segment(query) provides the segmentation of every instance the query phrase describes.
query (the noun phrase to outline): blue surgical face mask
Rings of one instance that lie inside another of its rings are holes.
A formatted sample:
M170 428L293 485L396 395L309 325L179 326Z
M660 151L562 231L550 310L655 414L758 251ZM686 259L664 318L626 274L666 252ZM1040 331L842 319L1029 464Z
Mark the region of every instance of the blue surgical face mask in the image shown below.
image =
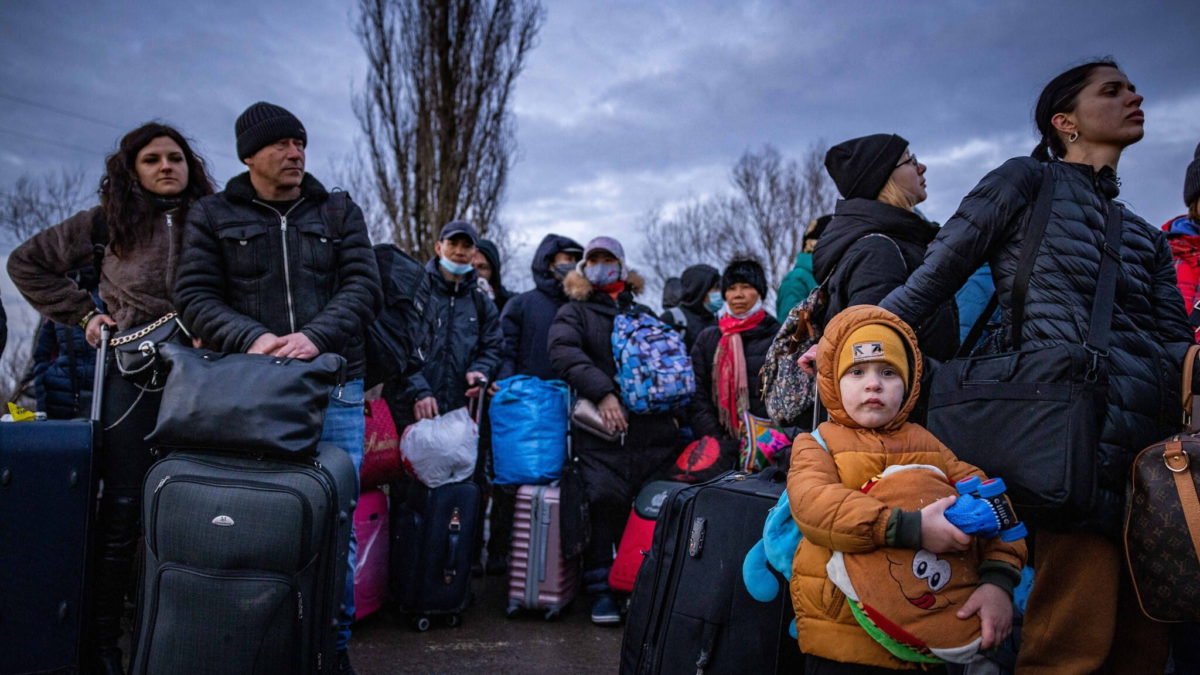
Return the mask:
M595 286L605 286L620 280L621 268L619 264L598 263L588 265L584 267L583 271L585 278Z
M457 263L445 257L439 257L439 263L442 269L451 274L461 276L471 271L474 267L469 263Z
M711 312L716 313L724 304L723 294L718 291L713 291L708 294L708 300L705 307Z

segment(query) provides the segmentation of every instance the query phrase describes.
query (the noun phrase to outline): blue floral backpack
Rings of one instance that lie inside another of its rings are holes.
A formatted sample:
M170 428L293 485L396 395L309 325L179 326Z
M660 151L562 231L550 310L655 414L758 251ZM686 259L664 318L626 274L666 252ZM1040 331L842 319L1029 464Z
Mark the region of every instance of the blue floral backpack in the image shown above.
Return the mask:
M617 369L616 379L624 402L631 413L638 414L664 412L686 405L695 391L695 377L692 363L683 340L678 332L648 314L622 314L615 316L611 341Z

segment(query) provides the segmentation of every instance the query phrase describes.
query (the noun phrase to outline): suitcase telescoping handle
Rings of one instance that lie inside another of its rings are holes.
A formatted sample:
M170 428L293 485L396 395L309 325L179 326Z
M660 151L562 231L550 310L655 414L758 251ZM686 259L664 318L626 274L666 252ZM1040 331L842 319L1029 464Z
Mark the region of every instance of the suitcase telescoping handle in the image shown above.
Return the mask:
M97 353L92 392L92 406L90 418L93 422L100 422L104 392L104 384L106 372L106 365L111 329L109 325L102 323L100 327L100 338Z
M481 422L484 398L487 394L487 390L489 385L489 380L485 377L479 377L472 382L472 386L479 387L478 395L473 398L468 398L468 411L478 427ZM473 402L475 410L470 410Z

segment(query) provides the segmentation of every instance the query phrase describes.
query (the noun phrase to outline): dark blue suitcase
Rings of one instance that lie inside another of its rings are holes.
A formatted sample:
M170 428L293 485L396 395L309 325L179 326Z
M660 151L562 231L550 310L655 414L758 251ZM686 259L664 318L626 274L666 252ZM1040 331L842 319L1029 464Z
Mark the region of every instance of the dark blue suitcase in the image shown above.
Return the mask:
M0 673L31 673L75 671L80 665L87 605L87 566L96 497L92 452L98 441L98 414L103 396L93 398L92 419L0 423ZM98 355L94 391L102 391L104 349Z
M393 597L402 611L412 615L414 628L423 631L430 627L432 616L443 615L451 627L461 624L461 614L470 602L470 563L479 516L480 487L469 480L431 489L416 481L408 485L404 498L395 500L392 517L391 576Z

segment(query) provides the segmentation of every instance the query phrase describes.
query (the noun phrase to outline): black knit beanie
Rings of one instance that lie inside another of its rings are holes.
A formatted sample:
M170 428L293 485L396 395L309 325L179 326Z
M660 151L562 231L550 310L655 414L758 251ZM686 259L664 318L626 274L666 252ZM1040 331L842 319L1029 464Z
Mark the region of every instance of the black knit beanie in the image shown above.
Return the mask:
M892 173L909 144L904 138L893 134L875 134L846 141L830 148L825 157L825 167L844 199L860 198L876 199Z
M260 101L248 107L236 120L235 128L238 156L240 160L254 155L260 149L281 139L295 138L307 143L306 131L299 119L282 107Z
M765 273L760 263L752 259L736 259L727 265L721 276L720 288L722 295L735 283L746 283L755 288L761 298L765 303L767 294L767 285Z
M1184 188L1184 201L1186 206L1191 207L1200 197L1200 144L1197 145L1193 161L1189 165L1185 173Z

